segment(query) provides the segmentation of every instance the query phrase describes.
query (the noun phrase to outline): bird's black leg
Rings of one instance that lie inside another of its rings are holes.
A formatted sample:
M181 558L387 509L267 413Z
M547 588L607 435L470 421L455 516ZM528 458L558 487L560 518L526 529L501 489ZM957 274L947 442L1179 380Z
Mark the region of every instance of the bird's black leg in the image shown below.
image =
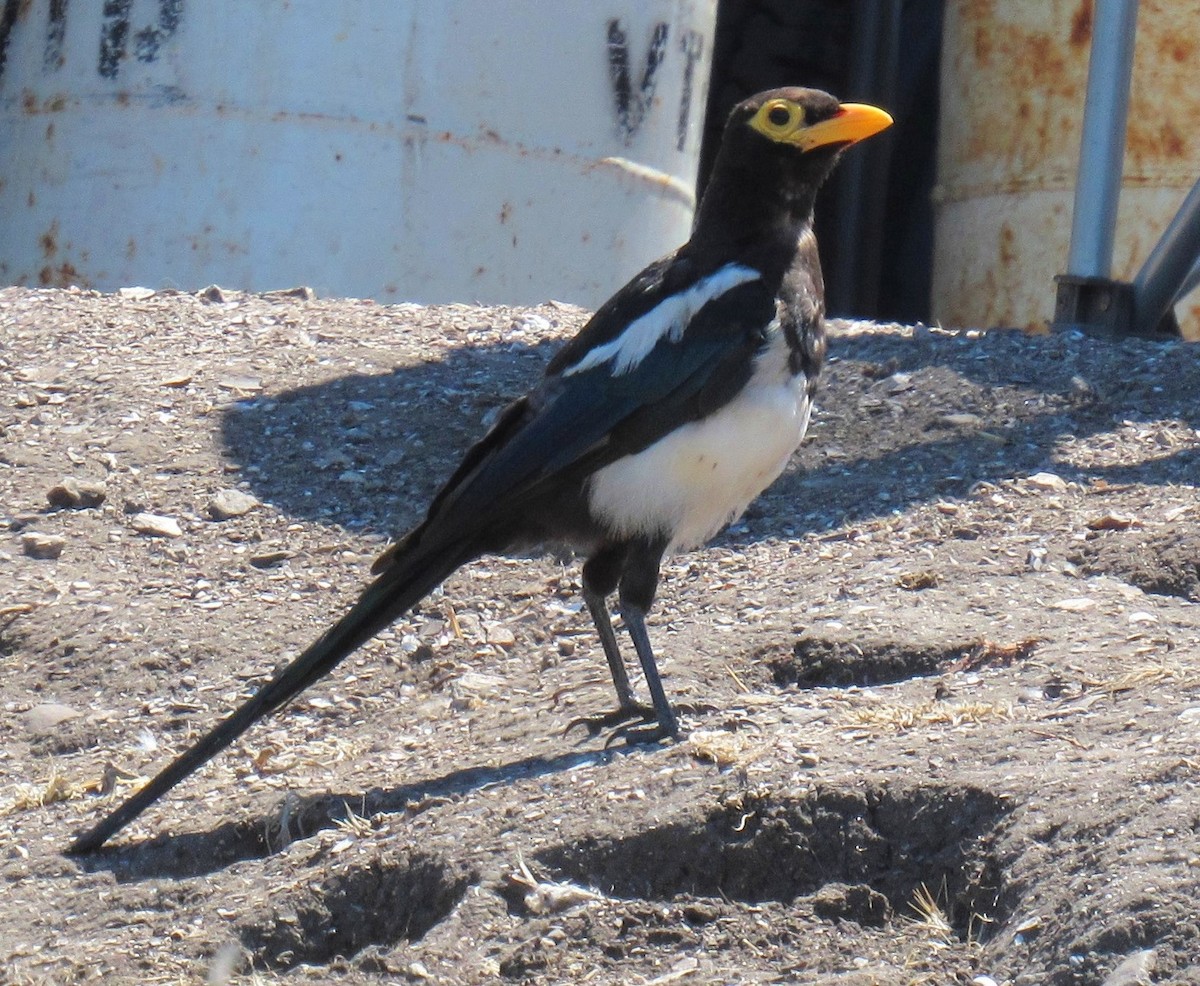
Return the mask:
M622 615L636 651L651 694L656 725L639 728L630 726L620 730L612 737L621 736L629 743L650 743L679 734L678 723L661 681L645 622L645 616L653 601L657 588L661 559L666 546L663 540L638 543L632 547L619 586Z
M585 603L596 627L610 670L620 708L634 707L637 703L618 646L605 597L589 591L585 585L583 596Z
M651 695L657 724L651 727L623 729L620 733L628 743L652 743L664 738L676 737L679 731L677 719L665 692L657 667L645 623L645 613L639 607L623 605L622 614L638 655Z
M607 713L573 719L567 726L568 732L578 725L584 726L593 737L602 731L630 720L649 721L655 714L654 709L637 702L619 648L607 604L607 597L616 589L629 549L627 543L604 548L587 561L583 569L583 598L595 625L608 663L618 702L617 708Z

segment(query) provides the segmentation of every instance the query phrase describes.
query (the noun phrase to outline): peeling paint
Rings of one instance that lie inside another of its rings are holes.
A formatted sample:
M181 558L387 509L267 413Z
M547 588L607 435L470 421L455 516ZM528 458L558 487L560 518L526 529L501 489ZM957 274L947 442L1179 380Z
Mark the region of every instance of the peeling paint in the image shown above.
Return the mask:
M1093 22L1093 0L950 0L946 9L936 205L933 310L938 320L955 325L1028 325L1050 319L1054 304L1053 274L1065 272ZM1133 277L1200 170L1200 88L1194 84L1194 67L1200 48L1200 23L1194 3L1141 0L1113 275L1124 280Z

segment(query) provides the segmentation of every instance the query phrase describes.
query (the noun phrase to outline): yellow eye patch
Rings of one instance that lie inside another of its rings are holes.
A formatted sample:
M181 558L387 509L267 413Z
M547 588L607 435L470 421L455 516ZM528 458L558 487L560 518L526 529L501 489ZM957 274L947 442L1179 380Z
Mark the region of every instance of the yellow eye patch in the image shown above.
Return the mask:
M804 125L804 111L799 105L784 99L775 99L767 102L758 110L750 121L750 125L766 136L776 140L783 139Z

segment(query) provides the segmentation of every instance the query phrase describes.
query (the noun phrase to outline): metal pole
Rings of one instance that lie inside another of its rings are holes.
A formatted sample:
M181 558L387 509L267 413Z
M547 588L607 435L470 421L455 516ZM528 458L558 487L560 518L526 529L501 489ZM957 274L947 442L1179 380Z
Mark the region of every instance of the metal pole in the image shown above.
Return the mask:
M1175 303L1180 302L1196 288L1200 285L1200 258L1196 263L1185 278L1175 298L1173 299Z
M1153 333L1164 315L1178 296L1200 254L1200 180L1187 194L1182 205L1143 265L1133 282L1134 313L1133 330L1140 334Z
M1138 0L1096 0L1077 182L1075 192L1070 249L1067 272L1074 276L1107 278L1110 274L1125 143L1129 88L1132 69Z

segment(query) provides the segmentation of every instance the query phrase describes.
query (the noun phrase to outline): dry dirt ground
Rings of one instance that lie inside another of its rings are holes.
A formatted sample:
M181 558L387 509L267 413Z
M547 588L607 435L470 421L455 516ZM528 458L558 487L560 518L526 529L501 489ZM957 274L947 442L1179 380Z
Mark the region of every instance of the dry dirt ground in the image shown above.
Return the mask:
M463 569L419 609L183 785L92 858L64 858L62 847L314 637L364 585L371 556L412 523L490 413L527 386L586 313L552 303L533 310L398 306L306 296L0 290L0 981L8 983L477 983L1200 984L1200 348L1179 344L839 323L811 436L786 475L713 545L669 562L652 624L669 692L688 708L686 740L632 752L563 728L576 716L610 708L612 690L570 558L488 559Z

